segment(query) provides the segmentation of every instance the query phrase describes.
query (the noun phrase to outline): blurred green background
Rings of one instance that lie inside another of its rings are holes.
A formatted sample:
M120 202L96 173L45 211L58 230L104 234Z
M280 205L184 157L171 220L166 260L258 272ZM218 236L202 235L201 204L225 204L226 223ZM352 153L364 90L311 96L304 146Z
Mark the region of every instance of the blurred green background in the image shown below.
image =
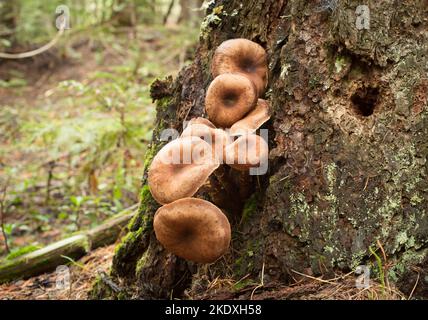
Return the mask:
M0 0L0 52L16 53L34 50L49 42L57 33L55 22L57 17L56 8L64 4L70 9L70 27L53 48L31 58L19 60L0 59L0 259L10 259L78 231L96 226L104 220L137 202L146 146L150 139L155 111L149 93L150 84L157 78L175 74L192 60L206 3L198 0L42 0Z

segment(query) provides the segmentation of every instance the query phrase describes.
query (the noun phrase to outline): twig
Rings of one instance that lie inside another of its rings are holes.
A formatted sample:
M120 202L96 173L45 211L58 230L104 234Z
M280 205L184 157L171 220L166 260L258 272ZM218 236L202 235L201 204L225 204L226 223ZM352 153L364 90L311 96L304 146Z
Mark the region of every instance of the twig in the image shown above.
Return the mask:
M260 288L264 287L264 274L265 266L265 262L263 262L261 274L261 281L260 285L256 286L253 290L250 297L250 300L253 300L253 296L256 290Z
M103 271L99 271L98 274L99 274L102 281L107 285L116 293L118 293L122 291L122 288L111 280L111 278Z
M409 301L412 297L416 289L419 282L420 277L420 273L417 271L418 274L416 282L408 298Z
M164 25L166 24L171 13L174 5L175 0L171 0L170 5L169 3L168 9L163 19L163 23Z
M317 278L312 276L301 273L292 269L291 270L291 271L297 274L308 278L314 280L319 281L325 283L336 285L337 283L327 280L321 279L322 278Z
M29 51L30 52L16 53L6 53L0 52L0 58L5 59L20 59L29 58L35 56L44 52L50 49L54 46L56 45L56 44L63 34L66 27L66 20L64 20L60 27L59 31L56 35L50 42L43 46L35 50Z

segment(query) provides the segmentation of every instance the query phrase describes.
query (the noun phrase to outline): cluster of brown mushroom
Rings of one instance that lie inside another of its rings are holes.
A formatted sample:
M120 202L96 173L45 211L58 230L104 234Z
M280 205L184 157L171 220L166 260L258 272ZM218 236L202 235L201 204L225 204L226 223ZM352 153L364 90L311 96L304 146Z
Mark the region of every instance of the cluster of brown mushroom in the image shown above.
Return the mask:
M196 193L207 181L209 177L223 162L234 168L243 172L260 165L262 159L267 159L268 149L266 141L254 133L270 118L268 103L258 97L264 94L267 83L267 59L265 50L259 45L246 39L234 39L223 42L217 49L212 60L211 70L214 78L208 89L205 100L205 108L209 119L201 118L192 119L179 138L165 145L154 158L148 173L148 182L151 193L156 201L163 205L156 213L154 219L154 230L157 238L166 249L178 256L191 261L203 263L212 263L226 252L230 244L231 230L228 219L218 207L207 201L193 197Z

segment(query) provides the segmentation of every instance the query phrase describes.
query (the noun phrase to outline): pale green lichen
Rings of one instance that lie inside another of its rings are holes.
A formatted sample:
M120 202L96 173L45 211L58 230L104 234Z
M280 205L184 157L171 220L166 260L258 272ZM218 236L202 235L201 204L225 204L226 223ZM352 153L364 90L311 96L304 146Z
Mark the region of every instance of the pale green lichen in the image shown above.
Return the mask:
M280 78L285 80L289 73L289 68L290 70L291 66L290 64L283 64L281 68L280 77Z
M346 66L349 62L349 58L346 57L348 56L338 56L335 60L335 65L334 63L335 68L335 72L338 73L342 72Z
M207 15L201 24L200 32L200 36L202 39L206 39L212 30L212 26L215 25L219 25L222 20L220 15L224 14L223 11L223 6L221 5L222 6L215 7L209 15Z
M426 249L415 251L417 250L408 250L404 252L399 260L388 270L388 274L389 278L393 281L397 281L399 277L401 277L406 270L410 270L410 267L420 264L428 257L428 248L424 248Z

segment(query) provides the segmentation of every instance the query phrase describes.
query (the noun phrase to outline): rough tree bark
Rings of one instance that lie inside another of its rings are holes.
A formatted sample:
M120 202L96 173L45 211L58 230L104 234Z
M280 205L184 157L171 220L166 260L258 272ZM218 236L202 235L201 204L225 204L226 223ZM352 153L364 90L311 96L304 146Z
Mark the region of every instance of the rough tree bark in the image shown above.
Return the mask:
M295 0L250 0L244 1L224 1L212 1L202 26L199 47L193 64L183 70L175 81L170 78L155 82L152 88L153 99L157 100L157 121L152 144L146 160L147 165L164 143L159 140L161 130L167 128L181 129L183 120L204 115L204 93L211 79L209 66L214 49L225 39L243 37L258 42L267 49L269 56L269 89L265 96L271 103L272 120L267 125L270 135L270 167L267 175L251 181L250 197L244 197L238 207L228 207L228 201L218 196L226 193L218 186L217 193L201 194L226 209L232 222L233 241L230 253L211 266L199 266L182 260L164 251L155 238L152 228L152 219L157 205L150 196L144 175L139 214L133 219L130 232L118 247L113 261L112 276L126 288L124 296L136 298L164 298L182 295L185 289L204 290L209 280L217 277L239 279L248 273L257 282L263 267L265 284L272 281L289 282L294 270L315 275L325 274L334 270L350 271L370 260L370 247L377 251L380 243L388 259L388 276L405 291L412 290L419 272L421 277L414 295L427 296L428 236L428 108L427 103L428 73L428 0L369 0L317 1ZM356 7L364 3L370 8L370 29L358 30ZM93 296L107 297L109 289L96 284Z

